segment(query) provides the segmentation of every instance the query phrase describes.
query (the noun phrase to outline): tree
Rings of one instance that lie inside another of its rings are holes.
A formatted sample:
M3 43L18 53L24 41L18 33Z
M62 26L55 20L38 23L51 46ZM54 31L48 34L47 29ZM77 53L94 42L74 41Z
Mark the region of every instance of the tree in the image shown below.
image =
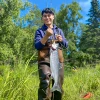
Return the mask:
M100 59L100 52L99 54L100 48L100 5L98 0L92 0L91 3L91 8L90 8L88 16L89 16L88 22L86 28L86 30L84 31L80 40L80 45L79 43L80 47L80 51L81 50L85 53L91 56L91 60L90 58L89 63L96 63L96 61Z
M28 13L28 15L26 15L22 18L20 18L20 12L23 8L23 10L29 8L31 8L30 3L28 2L23 3L22 0L2 0L0 3L0 12L1 10L0 17L0 64L12 64L17 63L17 65L20 61L24 61L24 62L32 56L34 52L33 49L33 38L35 31L37 28L36 26L32 26L30 29L26 24L26 27L24 27L22 23L24 19L27 23L30 19L31 21L34 17L33 18L33 13Z
M100 28L100 2L97 0L92 0L91 3L91 8L90 8L88 16L89 16L88 23L87 23L89 26L89 30L96 28Z
M78 3L76 2L72 2L72 4L66 5L62 4L60 8L60 11L57 13L56 18L56 22L58 26L62 29L65 35L65 36L67 39L69 43L68 49L66 51L65 49L65 53L66 57L68 54L68 58L66 59L69 59L72 66L75 64L75 59L76 61L75 55L76 57L75 53L77 53L77 49L78 51L77 46L78 39L77 35L79 31L78 30L79 25L80 25L79 21L82 17L82 15L80 13L81 9Z

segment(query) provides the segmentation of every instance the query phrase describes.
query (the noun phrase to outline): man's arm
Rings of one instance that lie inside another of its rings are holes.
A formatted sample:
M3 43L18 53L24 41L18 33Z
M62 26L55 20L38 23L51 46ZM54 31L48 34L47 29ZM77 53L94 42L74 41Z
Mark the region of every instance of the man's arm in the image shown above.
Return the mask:
M45 45L42 44L40 40L42 39L42 34L44 33L41 33L38 29L35 34L35 42L34 40L35 44L35 48L38 50L42 49Z
M45 45L45 44L49 37L50 36L53 34L53 30L50 28L49 27L46 31L46 33L42 38L43 33L38 31L36 31L35 40L35 48L38 50L42 49Z
M41 43L44 44L45 44L49 37L53 34L53 30L50 28L49 27L46 31L46 32L45 36L41 39Z

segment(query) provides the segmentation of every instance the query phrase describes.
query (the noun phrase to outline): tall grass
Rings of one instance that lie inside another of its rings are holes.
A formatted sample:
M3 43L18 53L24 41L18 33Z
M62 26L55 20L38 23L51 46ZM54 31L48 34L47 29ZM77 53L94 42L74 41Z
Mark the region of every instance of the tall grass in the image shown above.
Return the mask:
M37 93L39 81L38 78L38 71L37 66L35 63L34 65L30 67L28 66L18 65L18 66L13 68L13 69L9 66L0 66L0 100L37 100ZM74 70L68 70L66 67L65 74L64 82L63 89L64 89L63 100L83 100L83 96L87 93L90 92L92 93L92 97L88 100L100 100L100 65L99 65L94 68L89 67L85 68L82 68Z
M2 68L6 68L2 70L5 71L2 73L4 74L0 76L0 100L37 100L37 91L38 85L37 66L30 67L26 67L21 65L18 66L13 69L9 69L11 68L8 66L1 66Z
M86 68L82 68L74 70L71 72L73 74L70 74L66 76L65 75L65 79L64 86L63 87L65 92L63 98L63 100L83 100L83 96L87 93L90 92L92 93L92 97L88 100L100 100L100 66L99 65L95 67L97 68L92 68L90 67ZM67 71L66 72L67 74Z

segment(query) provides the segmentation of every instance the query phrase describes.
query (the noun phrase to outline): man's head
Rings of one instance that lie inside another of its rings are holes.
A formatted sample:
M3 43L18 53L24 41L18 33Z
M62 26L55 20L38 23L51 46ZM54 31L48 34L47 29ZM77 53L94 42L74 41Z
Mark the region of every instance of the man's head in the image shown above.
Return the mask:
M46 13L53 14L54 16L54 12L49 8L45 8L42 12L41 15L42 13L42 17L44 13Z
M44 23L44 24L49 25L53 24L54 17L54 13L50 8L46 8L42 11L41 16L42 14L42 19Z

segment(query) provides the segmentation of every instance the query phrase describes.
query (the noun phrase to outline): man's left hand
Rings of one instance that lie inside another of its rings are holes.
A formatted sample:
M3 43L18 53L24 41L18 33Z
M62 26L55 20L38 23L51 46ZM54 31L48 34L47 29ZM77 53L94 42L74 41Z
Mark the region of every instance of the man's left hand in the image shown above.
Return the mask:
M57 40L60 42L64 41L63 40L62 36L60 35L56 35Z

